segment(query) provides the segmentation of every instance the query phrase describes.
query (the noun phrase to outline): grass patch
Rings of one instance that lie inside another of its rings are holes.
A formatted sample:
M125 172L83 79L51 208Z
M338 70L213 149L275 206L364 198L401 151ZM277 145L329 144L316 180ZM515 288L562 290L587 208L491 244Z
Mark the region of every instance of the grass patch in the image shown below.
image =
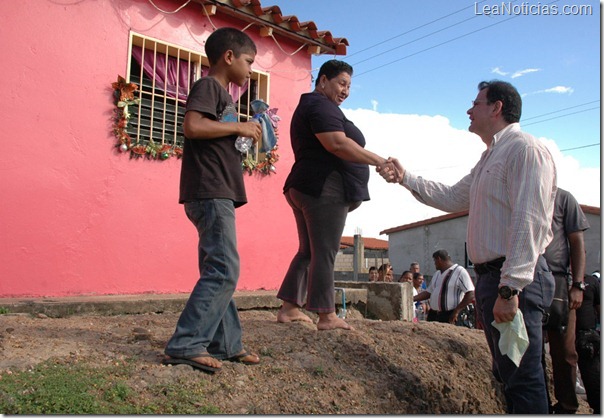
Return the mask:
M9 313L9 309L5 307L0 307L0 315L8 314Z
M134 387L129 383L130 377L135 371L133 366L127 362L120 363L113 366L96 368L77 363L65 364L57 361L49 360L28 371L13 373L0 373L0 414L40 415L53 414L71 415L90 414L100 415L119 414L219 414L220 410L204 401L205 382L188 379L184 382L176 382L165 385L152 385L142 389Z

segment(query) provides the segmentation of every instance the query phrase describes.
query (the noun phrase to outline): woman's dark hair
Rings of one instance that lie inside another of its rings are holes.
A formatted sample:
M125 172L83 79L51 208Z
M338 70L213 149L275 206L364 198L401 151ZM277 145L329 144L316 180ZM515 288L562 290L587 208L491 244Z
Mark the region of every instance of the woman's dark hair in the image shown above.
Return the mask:
M319 73L315 82L315 86L318 86L321 76L325 75L329 81L330 80L336 77L343 72L348 73L352 78L353 72L352 66L345 62L333 59L325 62L320 68Z
M256 54L257 52L256 46L252 39L246 34L238 29L229 27L223 27L215 30L207 39L205 45L205 51L211 65L216 64L222 55L228 50L232 50L237 59L243 53L249 53Z
M478 84L479 91L486 89L488 89L486 96L489 104L499 101L502 101L502 114L505 121L509 123L515 123L520 121L522 109L522 100L516 88L507 82L496 80L488 82L484 81Z

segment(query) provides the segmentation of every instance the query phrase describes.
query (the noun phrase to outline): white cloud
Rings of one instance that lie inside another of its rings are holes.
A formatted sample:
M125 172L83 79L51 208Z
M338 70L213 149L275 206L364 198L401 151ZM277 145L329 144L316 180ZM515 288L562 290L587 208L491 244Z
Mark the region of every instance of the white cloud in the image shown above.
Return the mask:
M373 99L371 101L372 106L372 110L375 111L377 111L377 109L379 102L377 100Z
M530 73L542 71L540 69L532 68L528 68L530 69L519 70L512 74L511 78L514 79Z
M505 76L509 74L508 72L505 72L498 67L496 67L491 70L491 73L497 74L503 76Z
M542 92L547 93L551 93L568 94L572 94L574 91L574 89L570 87L562 86L557 86L555 87L543 90Z
M428 179L452 185L466 175L476 163L485 149L485 145L479 137L467 131L453 128L446 117L437 116L379 113L373 110L361 109L352 110L343 108L344 113L363 133L367 142L366 148L384 157L390 156L398 158L405 168ZM362 236L388 239L385 235L379 235L379 231L445 214L440 211L419 203L408 190L399 185L386 183L371 166L369 186L371 200L363 203L360 207L348 215L344 235L353 236L357 228L362 230ZM600 207L600 169L582 168L576 159L562 155L554 140L542 138L552 153L556 162L559 185L573 193L580 203Z
M554 87L542 90L535 91L530 93L523 94L522 97L524 97L530 95L547 93L562 94L571 94L575 91L572 87L562 86L556 86Z
M541 69L535 68L526 68L528 69L519 70L515 71L510 77L513 79L517 78L530 73L537 72L541 71ZM496 67L491 70L491 73L496 74L502 76L507 76L511 73L503 71L500 67Z

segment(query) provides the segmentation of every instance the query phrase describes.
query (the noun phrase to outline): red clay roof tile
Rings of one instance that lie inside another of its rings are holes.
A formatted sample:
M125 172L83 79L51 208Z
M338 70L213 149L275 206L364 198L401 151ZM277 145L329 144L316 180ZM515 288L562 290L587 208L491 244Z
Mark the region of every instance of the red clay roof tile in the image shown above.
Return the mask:
M279 6L274 5L272 6L262 7L260 0L195 0L199 5L212 4L217 6L218 11L241 19L248 22L257 22L259 26L267 26L272 27L275 32L279 34L302 43L307 43L311 46L320 47L307 49L318 54L344 55L347 53L348 39L341 37L334 37L329 30L319 31L316 25L313 21L308 21L300 22L298 18L294 15L283 15Z

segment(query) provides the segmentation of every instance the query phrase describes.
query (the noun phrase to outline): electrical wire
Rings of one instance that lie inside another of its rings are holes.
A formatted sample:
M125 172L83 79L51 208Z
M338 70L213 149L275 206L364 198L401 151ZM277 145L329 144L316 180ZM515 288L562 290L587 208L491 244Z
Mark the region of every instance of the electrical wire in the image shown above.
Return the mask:
M599 146L600 145L599 141L598 143L582 146L571 148L564 149L560 150L562 152L569 151L586 148L595 146Z
M379 42L361 50L346 56L349 58L356 55L386 43L390 41L413 32L417 30L428 26L439 21L447 18L463 11L469 8L472 8L481 3L485 2L487 0L482 0L472 5L468 6L446 15L426 23L413 28L407 31L392 37ZM518 0L513 0L512 3Z
M565 108L550 112L535 116L527 118L523 118L523 122L524 121L541 118L541 117L553 114L572 109L579 107L585 106L591 104L600 102L600 100L593 100L595 101L588 102L581 104Z
M509 21L522 15L516 15L492 24L461 35L443 42L421 50L398 59L360 73L355 74L354 77L357 77L406 59L412 57L439 47L484 30ZM441 31L465 22L477 16L472 17L443 29L413 40L401 46L405 46L418 40L425 38ZM370 59L383 54L381 53L372 57L356 63L364 62ZM559 1L560 0L554 0L546 5L550 5ZM385 52L387 52L399 48L399 46ZM510 3L517 1L514 0Z
M174 14L178 12L189 4L191 0L188 0L183 4L179 7L173 11L166 11L158 7L153 1L154 0L148 0L151 5L157 10L165 14Z
M506 22L513 19L517 18L519 16L514 16L470 32L464 34L432 46L421 50L403 57L379 66L358 74L354 74L354 78L382 68L398 62L403 60L428 51L455 41L468 36L479 32L492 27Z
M598 107L594 107L566 114L555 117L542 120L533 122L526 124L523 123L522 126L528 126L540 123L557 119L577 114L592 110L600 109L600 106L596 106Z

